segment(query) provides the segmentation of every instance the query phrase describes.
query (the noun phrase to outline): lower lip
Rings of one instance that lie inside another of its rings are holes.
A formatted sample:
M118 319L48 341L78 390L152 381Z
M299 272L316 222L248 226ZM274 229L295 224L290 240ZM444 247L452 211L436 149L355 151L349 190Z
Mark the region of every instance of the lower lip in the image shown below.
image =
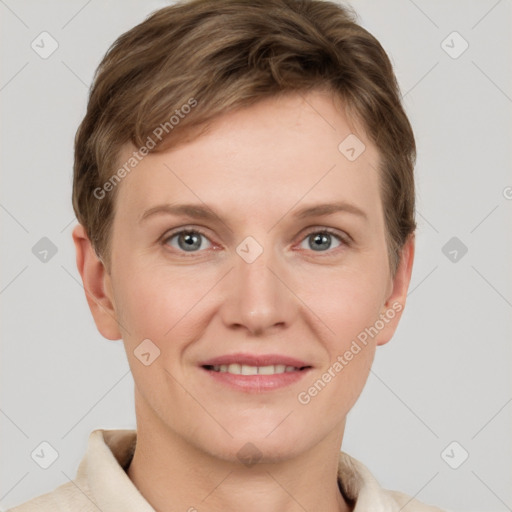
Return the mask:
M309 373L310 368L277 374L267 375L245 375L233 374L225 372L218 372L201 367L203 371L208 373L215 381L240 391L251 392L259 392L270 391L285 387L297 382L302 379L305 375Z

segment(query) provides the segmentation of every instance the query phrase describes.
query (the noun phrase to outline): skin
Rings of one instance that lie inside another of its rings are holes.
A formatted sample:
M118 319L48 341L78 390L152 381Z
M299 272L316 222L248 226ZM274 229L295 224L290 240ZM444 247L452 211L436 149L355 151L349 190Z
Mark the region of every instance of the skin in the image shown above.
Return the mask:
M97 327L105 339L122 339L134 379L138 441L128 475L155 510L209 510L283 511L310 510L352 510L337 487L336 474L346 417L365 385L377 346L388 342L397 328L402 308L307 405L298 402L297 394L308 389L348 349L355 338L395 304L404 306L414 258L414 236L404 245L397 273L391 276L386 248L384 219L379 190L378 153L361 128L347 118L332 95L321 91L268 99L217 118L207 133L165 152L147 155L119 186L112 232L111 267L108 271L95 254L82 226L73 231L78 266ZM287 355L304 360L313 367L300 381L271 392L242 392L215 382L198 364L206 359L236 352ZM190 203L210 207L224 222L160 213L140 218L156 205ZM341 201L357 206L367 217L344 211L301 219L294 218L294 212L306 206ZM338 145L352 132L367 146L364 152L352 163L338 149ZM254 238L264 251L253 263L246 263L235 250L248 235ZM161 354L147 367L133 354L143 339L151 339ZM176 228L201 229L197 249L187 252L179 236L172 236ZM236 454L248 441L256 446L261 457L258 463L246 467ZM315 235L328 227L336 233L315 251ZM135 148L126 145L119 162L124 162Z

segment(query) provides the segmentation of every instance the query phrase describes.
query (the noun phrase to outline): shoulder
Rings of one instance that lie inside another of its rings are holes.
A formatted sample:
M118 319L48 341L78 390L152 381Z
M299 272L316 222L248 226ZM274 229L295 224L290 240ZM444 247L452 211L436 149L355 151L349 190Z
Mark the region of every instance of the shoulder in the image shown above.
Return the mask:
M338 481L340 489L346 498L350 500L354 505L353 512L381 511L382 512L447 512L437 507L423 503L408 495L402 492L383 488L367 467L363 463L343 452L340 453L338 472Z
M402 492L391 490L385 490L382 492L386 493L393 502L396 503L399 508L400 512L449 512L435 506L423 503L408 495Z
M115 503L119 505L119 510L123 510L123 504L130 500L137 499L143 504L144 501L125 473L124 468L131 458L136 437L136 430L96 429L90 433L86 452L79 465L75 478L58 486L54 490L35 497L8 510L8 512L67 512L71 511L86 512L106 509L105 504Z
M89 500L83 490L78 489L73 482L68 482L58 487L52 491L33 498L8 510L8 512L62 512L72 510L84 512L91 510L97 510L93 503Z

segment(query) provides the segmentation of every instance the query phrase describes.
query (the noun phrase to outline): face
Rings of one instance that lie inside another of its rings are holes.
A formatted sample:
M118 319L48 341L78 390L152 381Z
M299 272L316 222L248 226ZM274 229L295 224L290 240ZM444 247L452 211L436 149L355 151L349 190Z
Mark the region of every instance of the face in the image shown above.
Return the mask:
M412 252L403 259L396 276L390 275L378 173L379 154L363 132L350 123L331 94L316 92L270 99L218 118L206 134L166 152L147 155L119 185L112 234L111 270L103 276L111 314L92 306L98 328L108 338L122 337L136 386L138 421L164 428L200 450L231 461L248 441L255 445L264 459L289 458L313 448L325 439L342 436L346 416L363 389L377 345L388 341L397 326L410 276ZM354 133L364 146L341 142ZM120 161L125 162L136 148L126 147Z

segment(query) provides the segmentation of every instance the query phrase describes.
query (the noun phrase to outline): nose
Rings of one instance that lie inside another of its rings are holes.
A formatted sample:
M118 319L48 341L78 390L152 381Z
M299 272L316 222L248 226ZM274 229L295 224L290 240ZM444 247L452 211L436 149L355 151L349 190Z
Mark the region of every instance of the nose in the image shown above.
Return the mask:
M255 260L250 263L236 253L234 255L234 268L229 272L229 276L225 283L225 299L221 307L221 316L224 323L230 329L246 330L253 335L265 335L290 326L298 311L297 301L289 287L290 276L276 258L272 249L265 249Z

